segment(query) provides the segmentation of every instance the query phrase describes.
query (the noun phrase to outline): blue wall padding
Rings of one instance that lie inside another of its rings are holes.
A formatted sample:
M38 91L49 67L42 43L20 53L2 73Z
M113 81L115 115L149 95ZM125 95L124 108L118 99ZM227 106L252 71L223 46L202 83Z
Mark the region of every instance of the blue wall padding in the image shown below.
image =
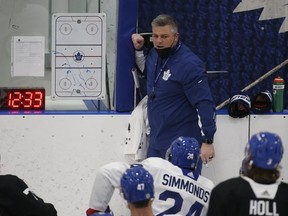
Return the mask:
M133 110L134 106L134 84L132 75L131 70L135 65L135 58L133 45L131 39L131 35L136 32L136 28L138 12L138 0L119 0L118 24L117 45L117 52L116 75L116 85L115 89L116 101L115 105L116 111L122 112L129 111Z

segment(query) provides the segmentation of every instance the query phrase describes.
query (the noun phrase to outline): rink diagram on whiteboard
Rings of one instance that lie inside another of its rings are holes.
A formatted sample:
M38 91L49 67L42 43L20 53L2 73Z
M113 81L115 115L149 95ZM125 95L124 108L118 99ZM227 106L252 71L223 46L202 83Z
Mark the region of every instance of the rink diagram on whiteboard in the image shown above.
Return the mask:
M106 91L105 83L106 63L106 17L104 13L92 14L70 14L54 14L52 20L52 57L51 61L52 81L52 99L90 99L101 100L105 99Z

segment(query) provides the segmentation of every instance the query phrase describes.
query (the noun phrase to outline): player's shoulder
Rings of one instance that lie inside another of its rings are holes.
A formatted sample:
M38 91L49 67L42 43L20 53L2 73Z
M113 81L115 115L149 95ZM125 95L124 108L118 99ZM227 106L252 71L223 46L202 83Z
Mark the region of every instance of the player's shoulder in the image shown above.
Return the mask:
M230 189L234 188L243 187L245 185L249 185L249 183L244 180L244 179L239 176L240 177L236 177L225 180L219 183L215 186L215 189L223 189L221 188Z
M288 183L284 182L280 182L279 187L284 188L281 190L284 190L288 192Z
M115 170L119 171L123 171L127 169L129 166L129 164L128 163L119 161L120 162L111 162L104 165L99 168L98 172L102 173L115 171Z
M145 168L146 166L148 170L153 168L156 169L166 170L175 171L179 171L180 169L180 168L174 165L170 162L169 161L162 158L156 157L150 157L144 160L143 160L142 164L143 164Z
M169 161L159 157L148 157L150 158L146 158L145 161L144 159L142 163L145 164L149 165L160 166L164 164L169 164L169 166L172 165Z
M15 196L18 194L22 194L24 189L28 188L27 184L20 178L18 176L8 174L10 175L0 175L0 194L6 196L3 194L7 194L9 196L8 194Z
M287 200L288 188L288 183L284 182L280 182L278 188L277 192L277 196L280 200L281 199Z
M197 183L206 187L206 188L210 188L210 189L214 188L215 185L213 181L201 175L200 175L197 180Z
M233 177L226 180L225 180L221 183L219 184L230 185L235 185L235 183L243 184L245 181L242 177L238 176L239 177Z
M16 176L11 174L7 174L5 175L0 175L0 179L3 180L7 180L5 179L9 180L14 179L18 180L20 178Z
M0 175L0 185L11 185L20 184L24 184L24 181L17 176L16 175L8 174L6 175Z

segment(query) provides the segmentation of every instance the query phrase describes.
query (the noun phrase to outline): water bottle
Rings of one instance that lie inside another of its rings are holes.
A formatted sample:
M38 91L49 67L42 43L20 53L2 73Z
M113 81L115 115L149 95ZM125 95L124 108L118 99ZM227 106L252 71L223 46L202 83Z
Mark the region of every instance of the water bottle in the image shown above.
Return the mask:
M276 112L282 112L284 108L284 87L285 89L284 79L279 76L275 78L273 82L273 111Z

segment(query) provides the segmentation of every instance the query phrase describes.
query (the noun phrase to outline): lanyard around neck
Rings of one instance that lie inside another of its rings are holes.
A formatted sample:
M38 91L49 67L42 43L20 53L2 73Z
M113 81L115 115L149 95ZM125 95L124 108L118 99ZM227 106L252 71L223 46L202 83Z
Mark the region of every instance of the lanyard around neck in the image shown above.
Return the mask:
M155 77L154 82L153 89L155 88L156 84L159 79L160 75L163 74L164 70L165 67L170 57L170 55L165 61L160 68L159 72L158 72L156 77ZM158 56L155 63L154 76L156 75L157 69L158 68L159 56ZM174 51L173 53L177 52L181 46L182 44L180 41L177 47Z
M159 57L158 56L155 63L154 76L155 77L154 80L151 94L149 96L149 100L152 102L156 96L156 94L155 90L157 82L162 74L163 74L164 70L165 67L168 62L168 61L170 57L170 55L161 66L159 71L156 76L156 74L157 70L159 61ZM180 45L178 45L176 50L174 51L177 52L181 46L181 43L178 44Z
M154 100L155 96L155 87L158 80L160 76L163 72L166 65L169 59L169 56L165 61L160 68L160 69L157 75L154 80L151 94L149 96L149 100L152 102ZM159 59L159 57L158 57L155 63L154 76L155 76L157 71Z
M165 61L160 68L159 73L158 71L157 75L154 80L154 84L153 88L154 88L161 74L163 74L164 69L169 59L169 56ZM158 57L155 64L155 70L154 75L156 75L157 69L158 67L159 57Z

